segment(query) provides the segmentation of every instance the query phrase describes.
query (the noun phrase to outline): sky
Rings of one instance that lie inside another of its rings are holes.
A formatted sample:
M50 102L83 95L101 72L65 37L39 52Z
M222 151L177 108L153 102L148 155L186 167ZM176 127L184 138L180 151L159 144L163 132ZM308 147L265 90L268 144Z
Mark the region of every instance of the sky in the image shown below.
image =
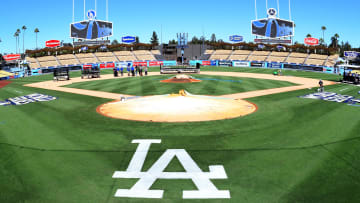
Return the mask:
M141 42L149 43L153 31L157 31L160 41L165 43L176 38L176 33L183 32L189 33L189 40L194 36L200 37L204 35L208 40L213 32L218 39L229 41L229 35L239 35L244 36L244 40L248 42L255 40L251 33L251 20L255 20L255 0L184 0L180 1L166 0L133 0L129 1L119 0L109 0L109 20L114 23L114 35L111 40L116 39L120 41L122 36L139 36ZM39 48L45 47L45 41L54 39L72 43L69 24L72 23L73 0L26 0L8 1L2 0L1 5L0 53L14 53L16 49L16 41L14 35L17 29L24 25L28 28L25 32L25 49L36 49L36 36L34 32L35 28L39 28L38 41ZM345 2L332 0L291 0L291 16L296 25L295 32L295 41L303 43L305 37L308 33L317 38L322 37L321 26L326 26L325 41L330 44L330 38L337 32L340 36L340 41L349 41L353 47L360 48L360 26L356 24L358 17L357 13L360 9L360 0L349 0ZM95 9L95 1L97 2L97 20L106 20L106 0L90 0L86 0L86 10ZM82 21L84 17L84 0L75 0L75 21ZM278 0L280 5L280 18L289 19L289 0ZM258 18L266 18L266 0L257 0L257 8ZM277 0L268 0L268 7L277 8ZM21 50L23 34L21 33Z

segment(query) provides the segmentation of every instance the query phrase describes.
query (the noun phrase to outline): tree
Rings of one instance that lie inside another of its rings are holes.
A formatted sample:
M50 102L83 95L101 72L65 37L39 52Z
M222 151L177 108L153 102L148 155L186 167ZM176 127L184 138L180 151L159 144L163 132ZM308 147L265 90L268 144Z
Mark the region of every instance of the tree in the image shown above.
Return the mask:
M119 44L118 40L114 39L111 44L112 45L118 45Z
M137 35L135 38L135 43L137 43L135 44L140 43L139 37Z
M327 29L325 26L322 26L321 29L323 33L323 38L322 38L324 41L324 43L325 45L325 40L323 39L325 39L325 38L324 34Z
M38 33L40 32L38 28L35 28L34 32L36 35L36 49L38 49Z
M20 52L19 49L20 49L19 46L19 36L21 32L20 29L16 29L18 30L14 33L14 36L16 40L16 51L14 52L19 53Z
M169 41L169 44L177 44L177 41L174 39L173 39Z
M324 39L322 38L319 39L319 44L322 45L326 44L325 43Z
M151 38L150 43L155 46L159 45L159 41L158 36L154 30Z
M214 43L218 40L216 40L216 36L217 35L213 34L211 36L210 42Z
M336 48L337 49L339 47L338 40L340 37L337 33L332 37L331 38L331 45L330 43L329 47Z
M24 41L25 32L27 28L25 25L22 27L23 33L23 53L25 53L25 49L24 47L25 41L24 43L25 39Z
M309 38L313 36L311 34L307 34L306 37Z
M194 36L191 41L192 44L199 44L200 40L195 36Z

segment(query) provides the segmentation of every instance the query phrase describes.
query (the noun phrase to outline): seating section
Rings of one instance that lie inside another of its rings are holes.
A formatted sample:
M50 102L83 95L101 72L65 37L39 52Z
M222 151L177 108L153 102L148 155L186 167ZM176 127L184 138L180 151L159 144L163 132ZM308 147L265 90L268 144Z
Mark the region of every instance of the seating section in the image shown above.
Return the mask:
M246 60L251 52L252 51L244 50L235 50L229 58L229 60Z
M266 61L269 62L284 62L289 54L289 52L272 52L269 57L268 57Z
M305 64L309 65L313 65L322 66L324 65L328 57L329 56L324 55L310 54L310 55L306 61Z
M254 51L248 58L249 61L265 61L269 55L271 53L268 51Z
M60 65L56 59L55 56L46 56L42 57L38 57L37 59L39 62L41 67L53 67L60 66Z
M339 55L332 55L334 56L329 56L329 57L326 62L325 65L326 66L331 67L335 66L336 62L336 61L339 57Z
M114 53L120 62L121 61L135 61L137 60L134 56L130 51L118 51L114 52Z
M212 50L206 50L205 53L207 55L211 55L216 51Z
M99 52L95 53L95 54L100 61L105 63L108 62L118 62L117 58L114 56L112 52Z
M240 60L245 61L247 59L248 55L231 55L229 59L230 60Z
M162 55L159 50L137 50L132 52L127 51L104 52L77 54L75 55L71 54L55 56L47 56L35 58L25 57L31 69L35 69L43 67L51 67L82 64L95 63L100 63L126 61L135 61L139 60L144 61L149 61L156 60L155 55ZM315 54L311 54L288 52L253 51L245 50L206 50L205 54L211 55L209 60L229 60L252 61L280 62L312 65L323 66L323 65L331 67L335 65L339 56L335 55L331 56Z
M133 51L133 53L136 57L138 60L145 61L151 61L156 60L152 53L150 51L144 50L136 50L138 51Z
M62 65L66 66L67 65L76 65L80 63L78 61L73 54L68 54L66 55L61 55L57 56L57 57L61 64Z
M161 52L158 50L151 50L151 53L154 55L161 55Z
M96 63L100 62L96 59L92 53L87 53L85 54L77 54L76 56L79 60L81 64Z
M36 69L40 68L40 66L37 62L35 58L27 57L26 56L26 60L28 63L30 68L32 69Z
M227 60L232 53L232 50L216 50L212 55L210 58L210 60Z
M305 61L308 55L309 54L300 53L296 53L292 52L289 56L285 62L290 63L300 64L304 64Z

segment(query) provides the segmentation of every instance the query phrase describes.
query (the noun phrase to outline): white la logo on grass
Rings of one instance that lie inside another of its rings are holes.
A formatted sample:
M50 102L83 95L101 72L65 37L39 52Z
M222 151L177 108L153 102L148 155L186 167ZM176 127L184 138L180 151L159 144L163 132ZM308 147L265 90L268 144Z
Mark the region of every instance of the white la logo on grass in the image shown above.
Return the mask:
M141 172L144 163L151 144L154 143L161 143L161 140L133 140L132 143L139 143L136 151L126 171L118 171L114 173L113 178L139 178L138 182L130 189L118 189L114 197L146 198L163 198L164 190L150 190L151 187L157 179L191 179L199 190L191 191L183 191L183 199L230 199L230 192L227 190L218 190L214 184L212 183L210 179L228 179L223 165L209 166L209 172L203 172L187 152L183 149L167 149L164 153L152 166L147 172ZM163 172L169 164L176 156L186 172Z

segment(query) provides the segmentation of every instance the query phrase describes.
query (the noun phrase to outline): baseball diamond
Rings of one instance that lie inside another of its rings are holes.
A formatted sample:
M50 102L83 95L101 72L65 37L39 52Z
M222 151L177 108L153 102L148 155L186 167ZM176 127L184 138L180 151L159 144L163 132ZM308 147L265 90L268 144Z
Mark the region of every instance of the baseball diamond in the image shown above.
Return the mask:
M0 203L48 203L180 203L184 202L205 203L307 203L360 202L360 41L357 35L359 28L353 19L357 19L360 2L352 0L346 2L277 0L253 1L149 1L141 0L127 1L71 1L2 1L0 44Z

